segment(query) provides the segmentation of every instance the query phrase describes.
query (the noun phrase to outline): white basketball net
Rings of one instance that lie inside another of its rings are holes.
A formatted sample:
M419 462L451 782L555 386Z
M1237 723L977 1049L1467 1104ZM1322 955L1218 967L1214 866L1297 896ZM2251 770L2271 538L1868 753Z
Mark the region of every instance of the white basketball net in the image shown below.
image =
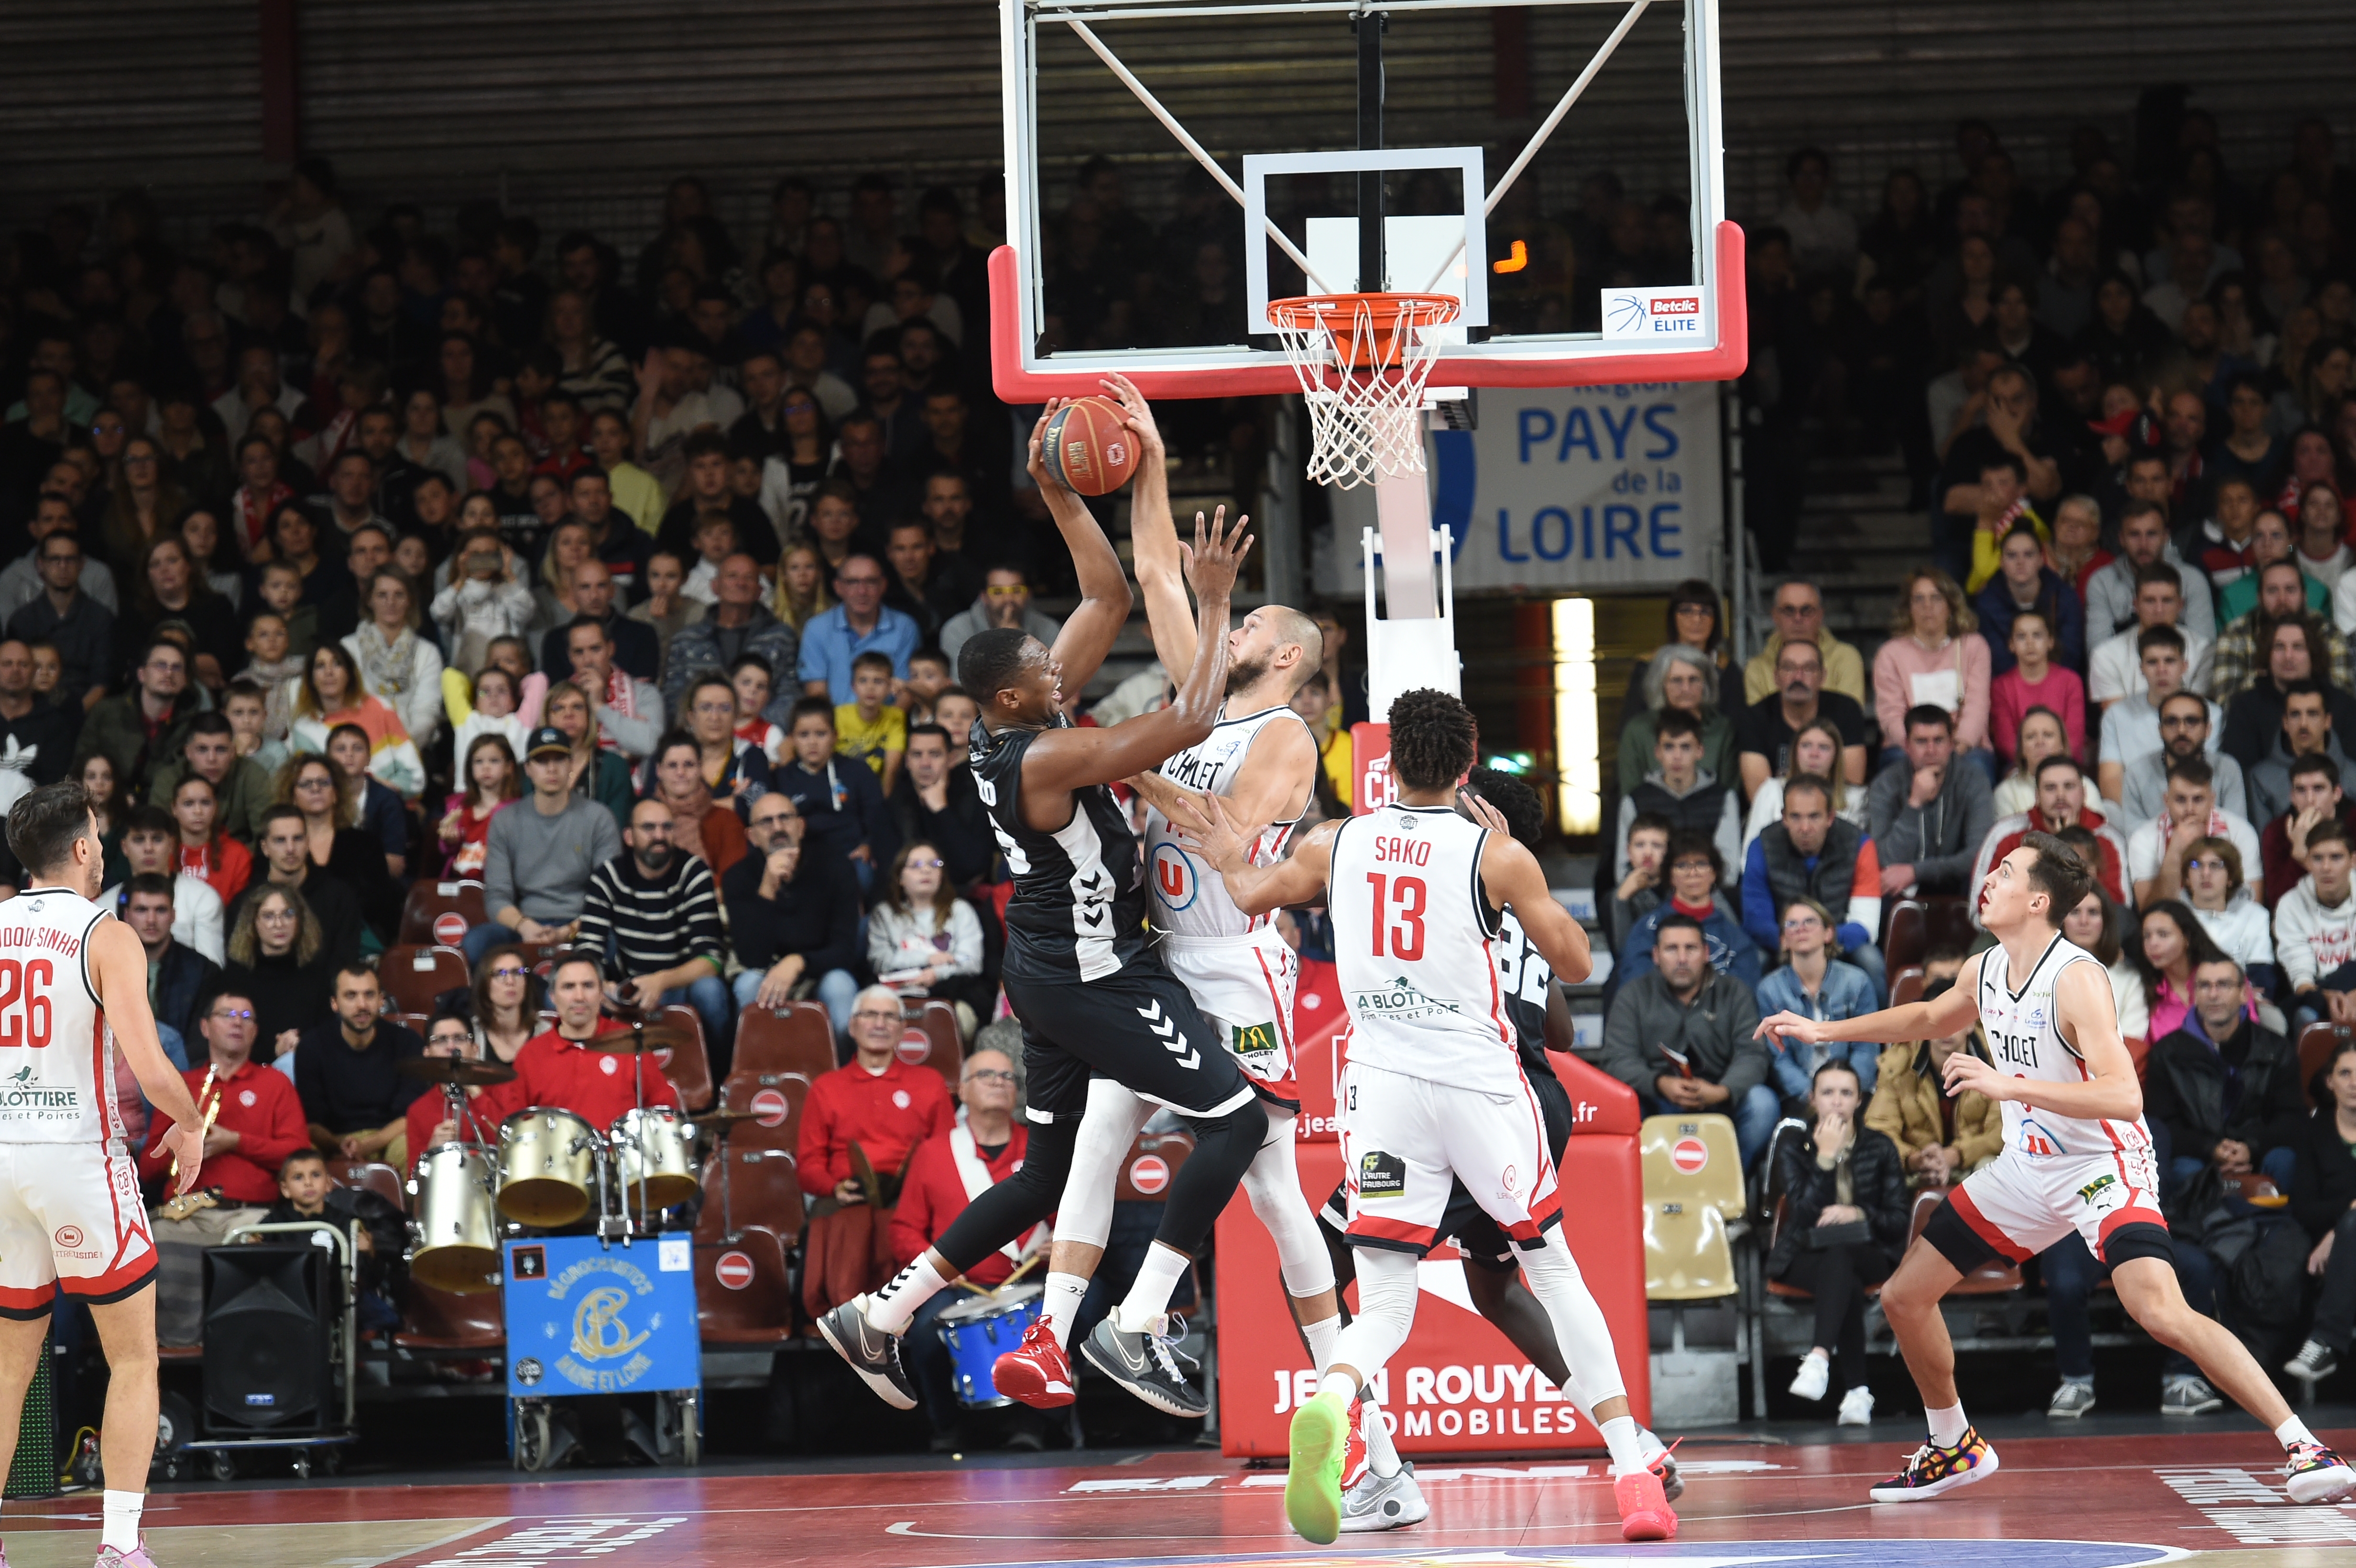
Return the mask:
M1345 488L1425 471L1420 414L1424 391L1438 353L1430 330L1455 318L1458 301L1440 295L1333 295L1274 302L1269 316L1283 344L1311 414L1312 441L1306 475L1312 481Z

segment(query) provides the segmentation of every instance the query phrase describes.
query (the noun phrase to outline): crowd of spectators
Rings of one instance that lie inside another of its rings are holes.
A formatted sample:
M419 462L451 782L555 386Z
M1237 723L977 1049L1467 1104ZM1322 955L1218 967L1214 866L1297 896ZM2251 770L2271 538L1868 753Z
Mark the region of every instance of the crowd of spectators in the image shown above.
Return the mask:
M2356 1268L2334 1244L2356 1177L2340 1125L2356 1126L2356 1067L2302 1082L2297 1039L2308 1024L2356 1025L2356 891L2352 891L2356 597L2356 182L2321 119L2297 123L2286 162L2244 184L2224 166L2212 120L2189 110L2165 167L2128 169L2096 132L2072 140L2072 173L2048 193L2029 190L1992 128L1974 120L1956 128L1962 177L1935 193L1911 169L1890 170L1869 219L1840 210L1822 152L1794 153L1785 210L1751 231L1753 372L1776 371L1784 417L1904 453L1931 526L1931 560L1901 574L1880 641L1836 636L1815 585L1793 578L1773 589L1772 635L1746 663L1730 651L1716 588L1694 581L1673 592L1661 647L1629 680L1611 864L1598 892L1614 963L1598 1061L1655 1111L1719 1111L1734 1120L1745 1164L1799 1226L1845 1225L1837 1244L1775 1248L1769 1271L1818 1292L1816 1345L1792 1390L1869 1419L1856 1309L1905 1243L1906 1184L1943 1188L1998 1152L1995 1107L1943 1093L1936 1064L1978 1039L1809 1048L1750 1037L1765 1012L1851 1018L1888 1004L1887 921L1900 900L1953 900L1976 928L1975 893L1991 865L2037 828L2075 844L2097 881L2065 929L2108 965L2163 1167L2190 1297L2263 1344L2288 1376L2315 1381L2336 1369L2356 1317ZM2080 1415L2094 1402L2085 1303L2102 1267L2073 1237L2040 1259L2062 1374L2051 1413ZM2194 1414L2219 1398L2185 1363L2164 1369L2163 1410ZM2289 1202L2280 1213L2251 1207L2243 1179L2263 1175ZM1907 985L1942 987L1965 954L1949 946ZM1814 1130L1769 1149L1785 1118ZM1760 531L1771 567L1791 540Z

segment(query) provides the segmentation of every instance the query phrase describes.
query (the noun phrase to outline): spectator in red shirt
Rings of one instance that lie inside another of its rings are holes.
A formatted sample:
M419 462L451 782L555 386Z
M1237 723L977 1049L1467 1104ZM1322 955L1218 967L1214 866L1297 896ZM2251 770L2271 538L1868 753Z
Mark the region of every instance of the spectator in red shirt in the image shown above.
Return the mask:
M518 1108L551 1106L576 1113L602 1131L637 1104L640 1092L647 1105L680 1105L678 1092L648 1055L589 1051L580 1042L628 1027L600 1016L604 998L602 965L595 956L578 949L560 961L550 979L551 1000L558 1015L557 1027L529 1040L514 1060L519 1077L500 1091L504 1102ZM634 1088L632 1071L640 1075Z
M854 1142L879 1177L898 1175L919 1143L950 1129L954 1112L940 1074L927 1064L908 1065L895 1055L905 1025L898 996L884 987L870 987L855 998L849 1031L857 1054L850 1064L819 1077L810 1089L803 1112L797 1156L800 1184L813 1197L831 1196L843 1204L863 1202L867 1197L854 1175L850 1150Z
M191 773L180 778L173 787L168 804L180 836L177 870L202 878L220 897L225 910L244 890L252 880L253 866L252 853L246 846L225 832L220 821L218 786L201 774Z
M237 989L223 989L203 1003L196 1027L209 1053L207 1061L182 1074L201 1115L208 1116L199 1183L221 1194L216 1204L175 1219L159 1210L152 1222L157 1247L156 1328L159 1343L178 1346L199 1344L202 1327L202 1260L205 1248L220 1244L236 1224L258 1221L279 1197L277 1171L292 1154L311 1145L306 1120L298 1094L286 1075L250 1061L257 1033L252 999ZM162 1135L174 1124L159 1115L153 1119L139 1167L144 1183L168 1188L171 1156L162 1147Z
M453 1114L447 1091L439 1086L431 1087L411 1104L405 1115L408 1151L412 1159L442 1144L455 1141L497 1142L501 1121L523 1105L513 1098L515 1086L513 1082L489 1087L469 1086L464 1089L473 1123L463 1126ZM428 1027L424 1052L425 1056L480 1060L482 1047L466 1017L447 1008L437 1012Z
M965 1109L962 1121L920 1143L911 1158L889 1232L893 1264L902 1268L924 1253L980 1192L1019 1171L1026 1153L1027 1131L1016 1118L1017 1082L1012 1060L1002 1052L986 1049L974 1051L964 1063L958 1096ZM935 1451L961 1446L965 1439L958 1428L961 1411L952 1385L952 1362L937 1329L939 1314L969 1299L961 1292L941 1292L919 1307L904 1343L932 1427ZM1020 1260L1045 1249L1052 1222L1044 1222L1020 1242L985 1258L964 1275L975 1286L994 1289L1003 1284ZM1028 1411L1017 1405L1023 1425L1012 1437L1017 1445L1038 1438L1028 1424Z

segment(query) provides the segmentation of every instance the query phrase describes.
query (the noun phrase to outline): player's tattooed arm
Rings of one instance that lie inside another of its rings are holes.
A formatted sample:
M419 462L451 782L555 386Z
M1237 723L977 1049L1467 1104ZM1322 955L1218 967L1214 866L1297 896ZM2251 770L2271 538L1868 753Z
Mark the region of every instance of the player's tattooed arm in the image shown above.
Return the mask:
M1952 988L1933 999L1870 1013L1844 1020L1815 1020L1785 1009L1762 1020L1753 1036L1760 1039L1778 1038L1805 1045L1833 1041L1897 1041L1941 1039L1956 1033L1976 1019L1977 974L1984 954L1966 959Z
M1127 378L1112 374L1100 382L1107 395L1121 404L1126 423L1137 438L1140 459L1131 487L1131 528L1136 580L1146 607L1149 629L1157 656L1173 683L1183 681L1194 662L1199 640L1183 572L1182 554L1169 498L1165 449L1149 403Z
M1246 859L1253 837L1243 837L1219 796L1206 794L1195 797L1210 825L1207 831L1198 833L1179 823L1185 841L1201 851L1224 878L1229 895L1243 912L1254 916L1280 907L1322 901L1330 878L1332 844L1340 822L1323 823L1301 841L1290 857L1266 867L1250 866Z

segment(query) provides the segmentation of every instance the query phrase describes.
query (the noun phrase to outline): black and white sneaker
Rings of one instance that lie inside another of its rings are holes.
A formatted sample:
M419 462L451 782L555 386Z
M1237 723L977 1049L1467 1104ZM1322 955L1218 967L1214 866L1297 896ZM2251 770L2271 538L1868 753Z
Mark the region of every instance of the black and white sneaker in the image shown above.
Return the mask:
M2323 1343L2310 1339L2304 1342L2297 1355L2284 1365L2283 1371L2287 1375L2311 1385L2334 1374L2339 1370L2340 1360L2338 1353Z
M1207 1402L1190 1381L1179 1363L1195 1364L1174 1349L1182 1336L1180 1321L1172 1317L1170 1334L1123 1331L1108 1315L1080 1347L1086 1360L1149 1405L1178 1417L1201 1418L1207 1414Z
M917 1392L902 1361L898 1337L873 1328L864 1317L864 1308L871 1297L862 1294L823 1315L817 1322L820 1334L878 1396L895 1409L913 1410L918 1403Z

